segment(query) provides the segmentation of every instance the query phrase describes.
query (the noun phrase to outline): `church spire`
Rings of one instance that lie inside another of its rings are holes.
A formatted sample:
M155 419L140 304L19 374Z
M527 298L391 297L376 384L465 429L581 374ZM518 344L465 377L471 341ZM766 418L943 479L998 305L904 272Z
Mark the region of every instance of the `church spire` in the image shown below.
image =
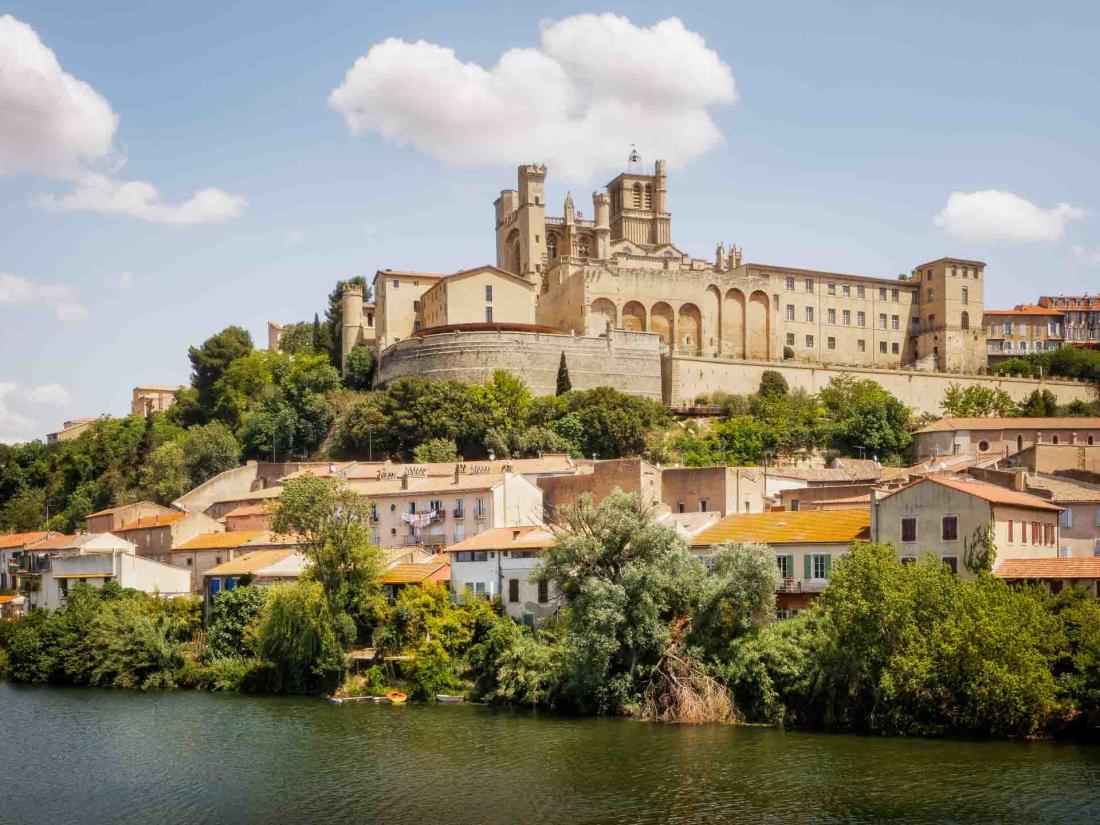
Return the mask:
M571 192L567 192L564 207L564 217L566 225L575 223L575 213L574 204L571 196Z

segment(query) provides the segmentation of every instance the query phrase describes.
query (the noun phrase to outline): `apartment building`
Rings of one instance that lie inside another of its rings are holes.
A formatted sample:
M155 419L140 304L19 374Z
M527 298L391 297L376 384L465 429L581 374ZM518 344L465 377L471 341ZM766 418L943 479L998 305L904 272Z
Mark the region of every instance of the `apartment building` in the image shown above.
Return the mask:
M1019 305L1009 310L984 310L984 321L988 360L991 365L1010 358L1045 352L1060 348L1064 340L1064 317L1061 311L1034 305Z
M532 581L531 576L538 564L539 554L555 542L556 536L546 527L534 525L494 528L448 547L447 554L451 561L451 586L456 594L490 598L500 596L507 615L532 627L541 619L556 613L560 606L560 599L549 582Z
M1100 417L1003 418L999 417L980 417L958 418L946 417L914 432L914 453L917 461L935 460L942 456L1010 456L1035 445L1056 445L1089 446L1100 445Z

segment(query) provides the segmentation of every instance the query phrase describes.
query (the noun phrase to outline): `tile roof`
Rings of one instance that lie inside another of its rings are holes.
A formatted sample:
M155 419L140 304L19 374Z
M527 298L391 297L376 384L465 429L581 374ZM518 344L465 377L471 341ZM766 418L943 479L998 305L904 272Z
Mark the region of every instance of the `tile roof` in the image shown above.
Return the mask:
M923 477L900 489L882 497L882 500L898 495L920 484L933 483L970 495L996 505L1010 506L1048 511L1059 512L1064 509L1046 500L1030 494L1013 490L967 476L943 476L932 475Z
M156 504L157 503L147 500L143 500L138 502L134 502L130 504L120 505L114 507L108 508L89 514L87 517L93 517L107 515L132 507L143 505L156 507L163 511L169 509Z
M1100 579L1100 557L1086 557L1074 558L1017 559L1004 559L994 571L995 576L1005 579Z
M261 503L254 504L242 505L226 513L224 517L240 517L252 515L268 515L270 511L267 504Z
M963 430L1033 429L1038 430L1061 429L1100 429L1100 417L1036 417L1032 418L1022 417L944 417L916 431L917 434Z
M145 516L127 523L120 528L116 528L115 532L152 528L170 525L183 518L185 514L181 512L174 512L169 514L158 514L154 516Z
M204 534L191 538L174 547L173 551L185 551L219 549L226 549L272 545L296 546L297 542L293 537L277 535L267 530L239 530Z
M1026 476L1028 489L1040 489L1050 493L1050 500L1056 503L1087 503L1100 502L1100 485L1070 479L1041 474Z
M446 547L446 553L470 551L541 549L551 545L556 541L556 537L548 528L541 526L518 526L493 528Z
M48 537L50 533L42 531L34 531L30 532L16 533L0 535L0 549L8 549L24 547L28 544L36 542Z
M385 572L382 579L382 584L420 584L430 580L435 581L448 581L450 576L450 562L443 557L437 556L432 561L421 563L411 563L397 564Z
M849 543L870 538L870 509L863 509L829 511L778 511L727 516L711 527L704 530L692 539L693 547L705 547L726 542L740 543L761 542L769 544L802 544Z
M209 569L203 573L203 577L220 576L233 576L259 573L296 553L295 548L291 547L284 548L256 550ZM279 574L291 578L296 578L300 573L296 571L287 571Z
M34 550L39 551L63 549L67 548L73 544L77 537L73 535L58 534L50 537L34 545Z
M1061 316L1064 311L1051 308L1046 308L1034 305L1019 305L1012 309L1000 310L993 310L987 309L983 311L984 316L1013 316L1024 315L1047 316Z

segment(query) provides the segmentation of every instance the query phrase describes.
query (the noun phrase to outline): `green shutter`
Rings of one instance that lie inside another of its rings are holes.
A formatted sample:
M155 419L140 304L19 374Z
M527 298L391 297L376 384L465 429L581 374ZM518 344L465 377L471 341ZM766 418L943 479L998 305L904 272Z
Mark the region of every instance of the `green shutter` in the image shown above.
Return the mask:
M795 571L795 556L792 554L786 556L786 564L785 568L787 572L788 577L794 577Z
M831 554L825 554L824 561L824 565L825 579L829 578L831 570Z
M811 567L812 563L812 559L810 554L806 553L804 556L804 578L809 580L812 576L812 571Z

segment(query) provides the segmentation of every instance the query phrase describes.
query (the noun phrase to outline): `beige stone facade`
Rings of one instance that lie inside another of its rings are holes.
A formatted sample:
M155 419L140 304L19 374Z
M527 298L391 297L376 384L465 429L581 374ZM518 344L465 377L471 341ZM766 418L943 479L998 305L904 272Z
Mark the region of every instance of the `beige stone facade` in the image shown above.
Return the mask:
M164 412L175 403L175 395L182 387L178 385L162 386L149 385L136 387L132 390L131 415L144 417L156 412Z
M988 361L993 364L1015 357L1023 357L1060 348L1064 342L1063 314L1059 311L1031 305L1020 305L1010 310L986 310L984 319Z

